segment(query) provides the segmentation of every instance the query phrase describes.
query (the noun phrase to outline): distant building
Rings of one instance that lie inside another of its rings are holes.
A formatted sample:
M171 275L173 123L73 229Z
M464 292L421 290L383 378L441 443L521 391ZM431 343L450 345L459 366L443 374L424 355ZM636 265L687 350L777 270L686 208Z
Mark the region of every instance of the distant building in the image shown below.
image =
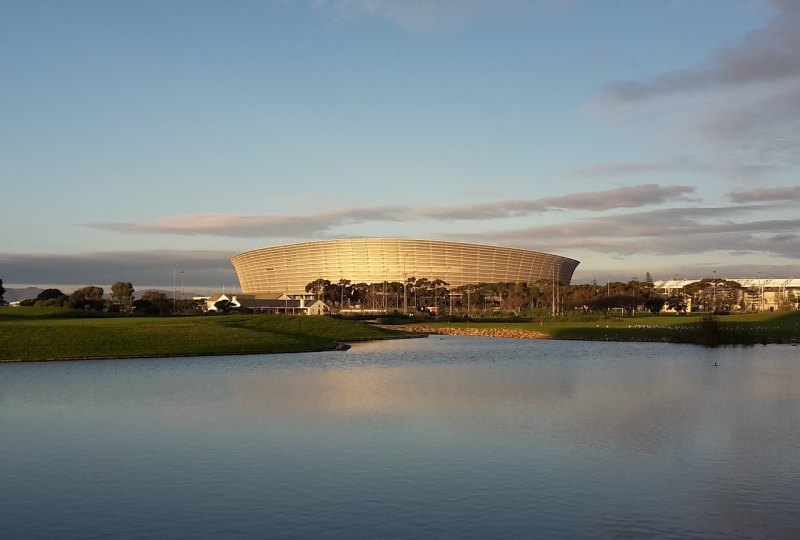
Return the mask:
M800 298L800 279L788 278L723 278L711 279L707 278L703 280L697 279L690 280L680 279L653 281L653 285L655 290L666 296L682 295L687 299L687 311L710 311L714 305L726 302L736 311L772 311L790 309L799 309L798 302ZM686 294L686 288L705 280L707 285L698 293L693 295ZM731 281L737 283L741 287L733 289L728 286Z
M298 298L292 298L288 295L281 295L276 297L268 295L217 293L205 299L205 311L217 311L216 303L227 300L233 308L244 309L253 313L262 314L314 315L323 315L330 312L329 306L320 300L309 299L305 293L301 294Z

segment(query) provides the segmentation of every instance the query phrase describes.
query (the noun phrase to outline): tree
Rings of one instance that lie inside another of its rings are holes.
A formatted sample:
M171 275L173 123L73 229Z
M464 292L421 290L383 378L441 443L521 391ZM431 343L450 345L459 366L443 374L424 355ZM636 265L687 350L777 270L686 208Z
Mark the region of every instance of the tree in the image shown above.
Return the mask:
M103 297L104 291L102 287L92 286L85 286L74 291L69 298L69 304L71 308L93 311L101 311L103 307Z
M794 292L792 291L788 291L786 299L789 305L791 306L790 309L797 309L798 307L798 299Z
M505 305L508 309L512 310L515 316L519 316L521 308L529 303L530 299L528 288L526 283L509 283L507 288L508 292L508 297Z
M788 291L788 292L780 296L778 300L778 309L781 311L788 311L795 310L797 301L796 297L792 291Z
M370 285L362 282L351 286L349 289L349 303L351 306L356 305L363 307L363 304L367 303L370 297Z
M4 302L3 296L6 291L7 290L3 287L3 283L1 278L0 280L0 304L6 303Z
M60 289L48 288L39 293L34 303L35 305L45 307L62 307L69 302L69 296L65 295Z
M350 298L351 292L351 286L350 288L351 281L346 279L340 279L338 285L338 289L340 294L339 303L339 310L344 309L345 300Z
M331 282L322 278L317 279L307 284L305 288L305 292L313 292L318 299L325 301L325 293L326 289L330 287ZM338 294L338 289L336 291Z
M61 290L53 288L48 288L39 293L36 299L38 301L46 301L54 299L57 299L61 297L66 296Z
M228 300L223 299L215 302L214 306L219 314L226 314L235 309L235 306Z
M131 304L136 312L143 312L147 314L169 314L172 310L172 301L163 292L152 290L148 290L143 292L140 298Z
M131 311L134 291L133 285L129 282L118 281L112 285L111 292L112 290L112 298L115 303L122 306L125 311Z
M666 305L672 310L680 314L682 314L686 312L687 305L684 297L676 295L669 297L666 301Z
M147 290L142 293L141 299L148 301L154 304L163 303L169 303L170 300L165 293L159 291L151 290Z
M652 313L659 313L663 307L666 301L662 298L658 296L654 296L645 300L644 304L644 308L648 311Z

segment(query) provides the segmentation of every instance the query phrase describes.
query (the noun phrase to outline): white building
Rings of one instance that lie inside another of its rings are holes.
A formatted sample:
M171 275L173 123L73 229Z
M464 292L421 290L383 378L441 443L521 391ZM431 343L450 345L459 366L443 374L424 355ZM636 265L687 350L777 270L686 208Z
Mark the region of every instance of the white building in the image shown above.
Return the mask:
M243 308L254 313L267 314L312 315L323 315L330 312L329 306L320 300L316 300L312 298L306 298L306 293L295 296L284 294L279 296L273 295L235 294L218 293L206 298L206 311L217 311L216 303L227 300L234 308Z
M741 286L740 295L738 299L738 305L744 305L747 311L774 311L785 308L789 305L793 305L794 310L799 309L798 302L800 298L800 279L792 278L719 278L710 280L713 288L714 283L735 282ZM699 279L686 280L682 279L653 281L654 289L667 296L680 295L686 296L685 289L690 285L703 281ZM702 310L702 303L695 301L694 305ZM686 298L690 301L686 311L691 311L691 298Z

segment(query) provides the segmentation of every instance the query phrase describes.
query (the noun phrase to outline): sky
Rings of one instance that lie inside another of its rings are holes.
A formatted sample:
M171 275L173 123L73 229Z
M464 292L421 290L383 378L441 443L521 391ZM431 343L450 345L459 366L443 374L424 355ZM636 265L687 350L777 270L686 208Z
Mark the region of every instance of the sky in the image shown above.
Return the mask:
M793 0L341 0L180 1L0 0L0 194L0 277L6 286L78 286L130 281L137 287L172 287L178 274L192 290L217 289L238 283L228 257L238 252L286 243L361 236L437 239L500 245L554 253L582 261L572 282L641 279L648 271L654 279L728 277L800 277L800 2Z

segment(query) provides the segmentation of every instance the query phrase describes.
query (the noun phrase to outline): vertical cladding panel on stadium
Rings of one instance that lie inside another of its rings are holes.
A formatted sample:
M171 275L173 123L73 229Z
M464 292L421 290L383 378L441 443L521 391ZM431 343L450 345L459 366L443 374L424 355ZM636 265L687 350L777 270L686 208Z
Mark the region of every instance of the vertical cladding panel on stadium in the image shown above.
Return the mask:
M556 280L562 284L569 284L579 261L557 255L515 248L445 241L392 238L349 238L282 245L262 248L236 254L230 260L237 273L243 294L304 291L307 284L321 278L333 282L344 279L354 283L402 282L411 277L433 280L440 279L454 287L479 283L520 282L532 283L541 280Z

